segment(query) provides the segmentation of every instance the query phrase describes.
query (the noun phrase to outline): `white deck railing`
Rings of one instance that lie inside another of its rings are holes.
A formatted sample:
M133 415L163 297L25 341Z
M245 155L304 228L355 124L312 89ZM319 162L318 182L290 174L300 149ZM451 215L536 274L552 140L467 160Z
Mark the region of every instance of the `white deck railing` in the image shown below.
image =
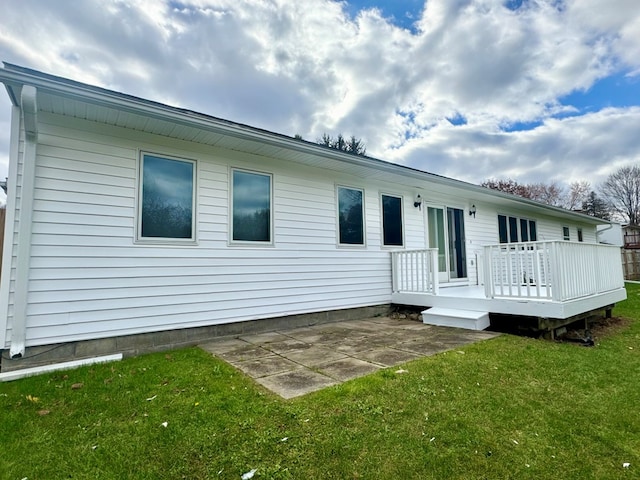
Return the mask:
M438 249L423 249L421 250L409 250L392 252L392 264L393 292L429 293L434 295L438 293Z
M577 243L564 241L549 241L491 245L484 247L484 276L485 294L487 298L524 298L545 299L560 302L590 296L624 287L624 283L618 247L596 244Z

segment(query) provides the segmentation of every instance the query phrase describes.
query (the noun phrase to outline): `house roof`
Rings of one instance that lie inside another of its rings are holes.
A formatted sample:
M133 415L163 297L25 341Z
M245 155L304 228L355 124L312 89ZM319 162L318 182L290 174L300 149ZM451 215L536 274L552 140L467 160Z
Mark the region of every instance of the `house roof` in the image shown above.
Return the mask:
M245 152L259 156L278 158L296 163L328 169L369 179L398 184L414 188L416 194L429 192L452 193L470 203L488 202L501 207L519 207L538 214L564 218L589 224L604 224L608 222L584 214L573 212L476 185L367 156L354 155L326 147L318 144L181 108L175 107L60 77L4 62L4 68L0 68L0 81L4 83L12 103L20 107L22 86L29 85L37 89L38 110L87 120L192 142Z

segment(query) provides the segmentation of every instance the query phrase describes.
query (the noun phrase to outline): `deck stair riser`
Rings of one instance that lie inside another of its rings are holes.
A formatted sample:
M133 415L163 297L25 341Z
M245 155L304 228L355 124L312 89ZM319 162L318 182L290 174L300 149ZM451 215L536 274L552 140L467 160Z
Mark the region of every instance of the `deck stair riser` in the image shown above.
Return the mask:
M485 311L476 311L455 309L438 307L434 307L422 312L423 323L430 325L454 327L475 330L483 330L489 327L490 323L489 317L489 313Z

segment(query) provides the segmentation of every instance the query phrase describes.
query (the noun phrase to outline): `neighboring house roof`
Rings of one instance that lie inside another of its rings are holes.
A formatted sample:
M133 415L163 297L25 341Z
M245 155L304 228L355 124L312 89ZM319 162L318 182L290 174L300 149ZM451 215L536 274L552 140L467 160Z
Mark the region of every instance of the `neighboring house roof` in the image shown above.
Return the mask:
M415 188L417 193L429 191L448 193L454 192L471 201L482 201L504 206L520 206L539 213L595 225L610 223L587 215L555 207L469 183L370 157L345 153L322 145L192 111L93 86L4 62L4 68L0 69L0 79L5 85L12 103L20 107L21 90L25 84L37 88L38 111L55 113L192 142L245 152L261 156L278 158L306 165L329 169L361 177L396 183Z

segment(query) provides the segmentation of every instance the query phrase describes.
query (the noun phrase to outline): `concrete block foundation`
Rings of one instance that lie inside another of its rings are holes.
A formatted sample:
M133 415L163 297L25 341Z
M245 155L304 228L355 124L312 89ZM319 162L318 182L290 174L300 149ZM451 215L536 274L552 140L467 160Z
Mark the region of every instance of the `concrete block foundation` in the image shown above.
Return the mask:
M6 372L45 365L117 353L121 353L126 357L196 345L224 336L236 336L336 322L369 318L388 315L391 311L391 304L311 313L209 326L180 329L104 338L31 347L27 347L24 357L9 359L9 349L1 351L0 372Z

